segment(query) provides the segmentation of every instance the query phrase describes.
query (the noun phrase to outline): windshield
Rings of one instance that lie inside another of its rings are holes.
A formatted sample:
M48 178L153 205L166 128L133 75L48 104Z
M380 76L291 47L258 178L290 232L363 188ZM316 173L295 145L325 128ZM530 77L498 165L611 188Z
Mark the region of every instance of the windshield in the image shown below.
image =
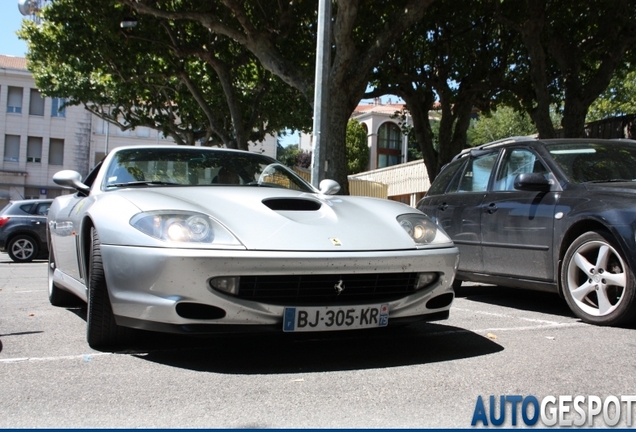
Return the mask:
M291 170L270 157L250 152L230 151L197 147L189 148L137 148L118 151L108 166L103 185L106 190L123 187L163 185L170 186L238 186L251 187L255 186L284 188L309 192L315 192L312 186Z
M608 141L606 142L580 142L547 144L546 147L554 160L562 169L573 183L621 181L636 181L636 143L630 142Z

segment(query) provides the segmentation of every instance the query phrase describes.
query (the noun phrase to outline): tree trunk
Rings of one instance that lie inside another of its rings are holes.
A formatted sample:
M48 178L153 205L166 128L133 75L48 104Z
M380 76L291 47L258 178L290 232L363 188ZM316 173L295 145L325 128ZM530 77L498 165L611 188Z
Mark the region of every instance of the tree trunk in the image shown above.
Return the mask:
M430 182L437 176L441 167L438 162L439 155L437 151L434 147L434 137L429 118L429 113L433 108L435 100L435 96L431 88L427 88L421 87L414 90L412 86L406 85L400 87L397 93L405 101L413 123L413 133L422 153L424 163L426 167Z

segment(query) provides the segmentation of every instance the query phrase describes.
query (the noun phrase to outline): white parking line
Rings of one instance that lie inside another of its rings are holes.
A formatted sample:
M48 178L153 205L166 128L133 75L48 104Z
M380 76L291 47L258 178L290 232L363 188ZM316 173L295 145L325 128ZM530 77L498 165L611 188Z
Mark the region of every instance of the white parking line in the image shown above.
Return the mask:
M53 361L62 360L71 360L82 359L86 362L89 362L94 357L111 355L116 353L92 353L90 354L85 354L69 356L40 357L13 358L9 359L0 359L0 363L8 363L31 362Z
M469 312L475 314L485 315L490 316L533 323L537 323L539 325L527 326L505 327L493 327L481 329L472 329L469 331L478 332L508 331L523 330L532 330L554 328L563 328L583 326L587 326L588 324L576 321L565 322L561 322L549 320L522 317L500 313L496 313L458 307L453 307L452 311Z

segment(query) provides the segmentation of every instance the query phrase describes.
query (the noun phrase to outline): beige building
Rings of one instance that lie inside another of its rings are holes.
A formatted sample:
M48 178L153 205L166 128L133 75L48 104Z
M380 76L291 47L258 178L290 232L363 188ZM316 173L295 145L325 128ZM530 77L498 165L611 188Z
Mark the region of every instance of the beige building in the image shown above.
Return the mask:
M0 209L10 200L34 198L52 198L69 191L61 188L52 182L53 173L65 169L75 170L85 176L108 151L120 146L146 144L173 143L154 129L143 127L125 131L98 118L80 106L69 106L60 110L65 101L58 98L43 98L36 87L31 73L26 69L26 58L0 55L0 155ZM277 138L269 136L264 142L253 144L250 150L276 157Z
M385 104L378 99L371 103L358 105L352 114L351 119L357 119L367 132L369 152L369 161L368 170L374 170L407 162L408 137L401 130L400 120L394 115L404 109L404 104L393 104L390 100ZM299 149L306 151L312 151L313 136L309 134L300 134L299 143ZM408 125L412 125L409 115L406 119Z
M389 100L385 104L378 99L371 103L358 105L350 118L358 120L367 132L369 152L369 160L368 171L349 176L350 190L351 195L366 195L382 197L402 202L414 207L430 186L430 182L426 168L422 160L407 162L408 148L408 137L402 133L400 119L395 116L404 109L404 104L394 104ZM312 151L312 135L300 134L300 150ZM384 185L381 190L377 186L370 192L367 185ZM412 126L411 117L407 115L406 120L408 126ZM435 116L430 120L438 120Z

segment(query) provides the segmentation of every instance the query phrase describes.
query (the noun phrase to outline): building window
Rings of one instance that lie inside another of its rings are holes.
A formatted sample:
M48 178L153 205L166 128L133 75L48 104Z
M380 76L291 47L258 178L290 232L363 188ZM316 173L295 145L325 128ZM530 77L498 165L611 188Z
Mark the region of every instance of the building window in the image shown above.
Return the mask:
M22 113L22 109L23 89L22 87L12 87L8 87L7 112L10 113L15 113L19 114Z
M99 152L99 151L94 153L93 166L95 166L100 162L103 160L106 155L104 152Z
M5 135L4 161L11 162L19 162L20 144L20 136L14 135Z
M54 139L50 139L49 156L49 165L63 165L64 153L64 139Z
M51 101L52 101L51 110L51 117L65 117L65 109L64 105L66 101L65 100L64 98L52 98Z
M119 136L130 136L131 134L131 133L130 129L126 129L124 130L119 127L115 127L115 134Z
M377 163L378 168L386 167L399 164L401 159L401 149L402 135L400 129L395 123L387 122L380 126L378 133L378 140Z
M24 199L39 199L40 197L40 189L38 188L33 188L25 187L24 192Z
M41 163L42 147L42 137L28 137L27 142L27 162L34 163Z
M41 95L39 90L35 89L30 89L30 96L29 115L40 116L44 116L44 99Z
M68 194L68 192L63 189L47 189L47 192L46 197L49 198L55 198L62 195Z

